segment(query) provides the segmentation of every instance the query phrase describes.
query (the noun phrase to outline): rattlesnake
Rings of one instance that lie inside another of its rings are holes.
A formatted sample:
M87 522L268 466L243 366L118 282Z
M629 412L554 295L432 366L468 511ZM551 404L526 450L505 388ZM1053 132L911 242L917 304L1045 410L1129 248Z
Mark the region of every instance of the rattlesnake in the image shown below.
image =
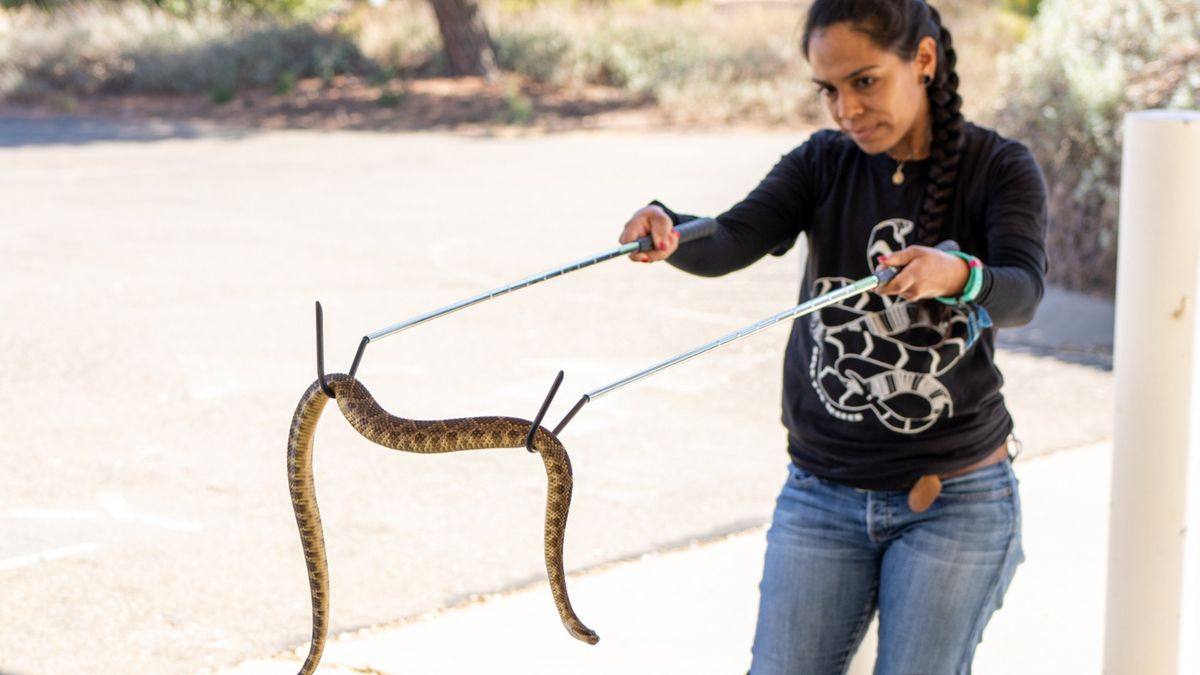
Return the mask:
M431 454L473 449L523 447L532 422L512 417L478 417L430 421L412 420L395 417L382 409L364 386L350 375L335 374L326 377L341 411L353 427L368 440L395 450ZM300 675L309 675L314 672L322 654L328 628L328 568L322 527L316 500L312 468L312 452L315 427L328 398L317 380L302 395L293 417L288 440L287 465L290 493L308 572L312 606L312 642ZM572 491L573 479L570 461L563 444L549 431L539 426L533 443L542 457L548 477L548 487L544 531L544 554L548 578L554 601L564 625L573 637L590 644L598 643L598 635L579 620L571 606L566 589L563 556L564 535Z

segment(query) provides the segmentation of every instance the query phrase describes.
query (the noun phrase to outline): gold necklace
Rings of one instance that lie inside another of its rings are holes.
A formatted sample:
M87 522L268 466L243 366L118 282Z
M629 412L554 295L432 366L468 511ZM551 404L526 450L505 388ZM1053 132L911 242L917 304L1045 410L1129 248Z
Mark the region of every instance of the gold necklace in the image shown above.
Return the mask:
M900 160L896 169L892 176L892 181L894 185L899 186L903 184L905 180L905 176L903 170L905 162L912 158L912 153L910 152L909 156L902 160Z

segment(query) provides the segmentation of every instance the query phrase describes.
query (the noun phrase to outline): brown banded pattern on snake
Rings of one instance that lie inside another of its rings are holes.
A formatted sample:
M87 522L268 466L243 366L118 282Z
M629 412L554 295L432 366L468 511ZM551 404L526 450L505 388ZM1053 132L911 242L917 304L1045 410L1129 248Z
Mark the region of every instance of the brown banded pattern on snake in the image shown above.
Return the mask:
M478 417L427 421L399 418L384 411L363 385L348 375L334 374L326 377L341 411L353 427L368 440L395 450L430 454L475 449L524 447L531 421L509 417ZM313 439L317 422L328 399L315 381L302 396L293 417L288 441L287 466L290 493L307 567L312 604L312 642L300 675L312 674L321 658L328 629L328 569L322 526L316 500L312 468ZM572 493L573 479L570 461L563 444L549 431L540 426L535 436L534 444L541 456L547 473L548 485L544 529L544 557L551 592L562 622L572 636L590 644L597 644L599 637L579 620L571 606L566 589L563 553L565 529Z

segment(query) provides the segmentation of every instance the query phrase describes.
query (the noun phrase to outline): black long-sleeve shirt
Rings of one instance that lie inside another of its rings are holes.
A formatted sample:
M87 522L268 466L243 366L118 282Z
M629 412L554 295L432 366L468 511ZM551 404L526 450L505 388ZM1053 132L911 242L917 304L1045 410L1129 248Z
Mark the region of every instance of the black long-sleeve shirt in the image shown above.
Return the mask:
M796 464L829 479L869 489L904 489L922 474L948 471L972 463L998 447L1012 430L1012 422L999 391L1003 381L993 362L995 326L1014 326L1029 322L1042 296L1045 269L1046 191L1042 174L1027 147L969 123L965 130L959 177L941 234L984 262L982 289L974 304L941 311L935 301L912 302L868 293L795 321L785 356L783 421L789 432L789 453ZM799 300L805 300L871 274L876 256L893 253L914 242L913 229L924 197L929 160L906 162L904 184L892 184L896 162L885 154L868 155L838 131L820 131L784 157L745 199L717 218L719 226L713 237L684 244L667 261L695 275L718 276L747 266L769 253L782 254L802 233L808 237L808 261ZM678 223L690 218L668 211Z

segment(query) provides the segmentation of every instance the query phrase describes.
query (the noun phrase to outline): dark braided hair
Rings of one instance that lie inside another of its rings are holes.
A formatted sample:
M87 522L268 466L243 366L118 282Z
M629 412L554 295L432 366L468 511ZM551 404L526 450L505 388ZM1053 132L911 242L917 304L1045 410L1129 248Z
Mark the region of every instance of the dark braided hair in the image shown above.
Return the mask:
M812 33L845 21L866 35L881 49L893 52L906 61L914 60L920 41L925 37L932 37L938 43L938 64L935 76L927 88L932 119L931 164L928 183L915 237L916 243L932 246L941 241L945 215L953 198L958 176L965 119L961 113L962 100L958 93L959 79L955 69L957 59L950 32L942 24L939 12L922 0L816 0L809 9L803 34L802 52L807 56Z

